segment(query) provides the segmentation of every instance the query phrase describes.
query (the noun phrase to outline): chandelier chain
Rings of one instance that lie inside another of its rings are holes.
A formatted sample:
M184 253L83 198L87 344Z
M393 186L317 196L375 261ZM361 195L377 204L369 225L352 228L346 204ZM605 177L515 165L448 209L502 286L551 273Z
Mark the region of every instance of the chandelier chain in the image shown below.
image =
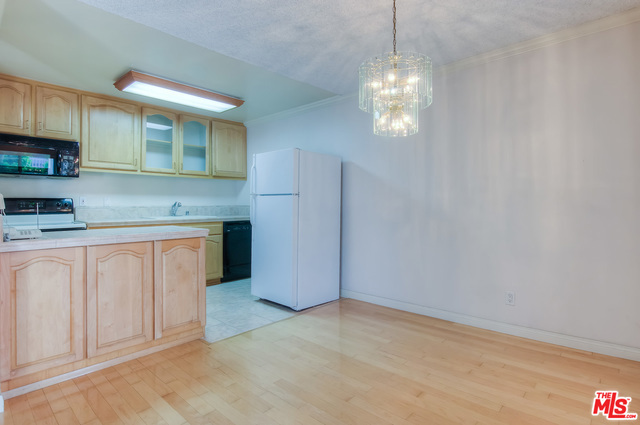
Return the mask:
M393 0L393 51L395 56L397 52L396 51L396 2L397 1Z

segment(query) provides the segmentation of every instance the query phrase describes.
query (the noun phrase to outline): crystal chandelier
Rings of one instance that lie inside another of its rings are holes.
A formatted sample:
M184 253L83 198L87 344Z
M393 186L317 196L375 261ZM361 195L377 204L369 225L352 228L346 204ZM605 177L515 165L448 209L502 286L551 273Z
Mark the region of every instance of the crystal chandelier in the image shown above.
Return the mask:
M359 108L366 112L373 113L373 130L376 135L395 137L409 136L418 133L418 112L432 104L432 67L430 58L422 54L408 51L396 51L396 4L393 0L393 51L369 58L360 65L359 72Z

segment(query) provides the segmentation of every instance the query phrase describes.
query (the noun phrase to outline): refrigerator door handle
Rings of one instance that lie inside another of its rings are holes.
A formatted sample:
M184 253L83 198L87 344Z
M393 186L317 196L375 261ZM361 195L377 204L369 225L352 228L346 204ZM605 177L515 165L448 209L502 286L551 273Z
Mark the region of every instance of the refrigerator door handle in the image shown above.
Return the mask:
M255 156L254 154L253 161L250 172L250 195L253 195L252 196L256 194L256 163Z
M249 219L252 226L255 225L256 207L257 206L256 199L256 195L251 193L250 198L250 203L251 201L250 208L250 215Z

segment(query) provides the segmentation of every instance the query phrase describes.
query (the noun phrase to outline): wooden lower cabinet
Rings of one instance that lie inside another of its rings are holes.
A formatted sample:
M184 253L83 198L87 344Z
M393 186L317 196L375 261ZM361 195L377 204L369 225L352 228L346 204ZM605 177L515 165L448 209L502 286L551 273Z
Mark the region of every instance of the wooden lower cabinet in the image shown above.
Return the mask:
M223 226L223 222L211 222L207 223L181 224L183 226L209 229L209 233L205 241L205 268L207 285L215 284L219 284L223 274L223 233L222 235Z
M206 299L205 290L205 254L204 250L205 238L196 238L156 241L154 252L155 318L155 338L161 338L192 329L203 327L206 319L205 306Z
M93 357L153 340L153 242L141 242L110 245L92 246L87 247L87 357Z
M175 225L186 227L202 228L210 230L206 238L205 245L205 262L206 284L209 285L219 284L223 274L223 222L200 222L196 223L176 223ZM139 226L97 226L89 224L88 229L128 227L147 227L164 226L168 224L147 224Z
M212 282L217 280L219 282L223 275L223 263L222 259L223 249L223 238L222 234L211 234L206 237L206 277L207 283Z
M206 294L205 279L205 236L187 238L0 253L0 391L12 397L11 391L46 379L88 367L99 368L99 364L112 364L200 338L204 335Z
M84 350L84 310L85 286L84 247L4 253L0 254L0 380L4 381L83 359L85 355Z

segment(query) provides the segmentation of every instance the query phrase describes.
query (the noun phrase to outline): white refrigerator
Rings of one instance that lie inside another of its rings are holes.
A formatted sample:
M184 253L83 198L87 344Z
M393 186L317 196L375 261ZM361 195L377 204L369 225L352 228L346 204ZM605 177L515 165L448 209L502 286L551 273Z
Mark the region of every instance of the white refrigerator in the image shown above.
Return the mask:
M251 294L257 297L299 310L338 299L340 291L340 223L341 195L341 158L334 156L305 151L295 148L253 155L250 181L251 200L250 213L252 232Z

